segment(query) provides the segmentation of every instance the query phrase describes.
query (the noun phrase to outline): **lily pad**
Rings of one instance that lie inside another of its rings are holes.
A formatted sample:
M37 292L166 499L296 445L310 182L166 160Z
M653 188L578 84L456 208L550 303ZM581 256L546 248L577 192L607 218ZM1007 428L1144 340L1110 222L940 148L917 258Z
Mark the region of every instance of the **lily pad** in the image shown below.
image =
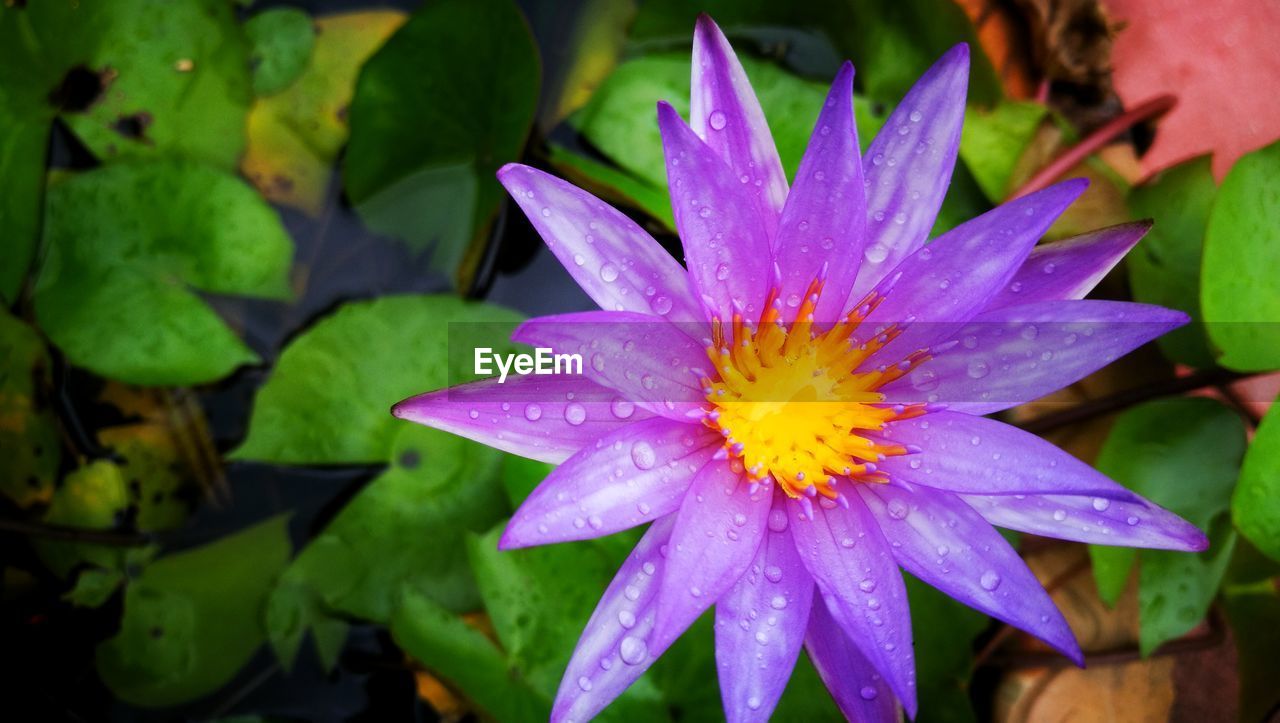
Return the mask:
M1221 351L1220 364L1229 368L1244 371L1280 369L1280 287L1276 282L1280 275L1280 203L1280 141L1241 158L1224 179L1209 217L1201 276L1201 302L1210 340Z
M1013 190L1011 184L1019 162L1048 113L1047 108L1039 103L1004 101L989 109L968 107L963 129L959 152L961 157L988 199L994 203L1003 202Z
M407 18L407 14L393 9L336 14L314 19L315 39L308 66L292 84L274 95L256 99L248 116L248 144L240 166L243 173L270 201L298 208L313 215L320 212L333 171L332 166L348 137L348 111L360 67Z
M1140 649L1145 656L1164 642L1186 633L1203 618L1216 595L1237 540L1228 511L1246 445L1245 426L1237 414L1215 400L1203 398L1171 398L1133 407L1119 417L1097 459L1097 469L1153 502L1183 517L1207 533L1211 546L1201 553L1089 546L1101 598L1113 605L1123 590L1134 561L1139 561L1139 591Z
M175 385L210 382L257 358L192 290L283 299L289 295L287 276L293 247L275 212L237 178L189 160L135 160L119 162L57 182L48 191L45 229L46 254L36 285L34 303L39 325L72 362L107 377L138 384Z
M444 0L423 5L363 67L351 106L351 136L342 171L347 194L366 223L378 231L398 237L417 249L433 248L433 268L458 272L459 281L469 278L504 194L494 175L503 164L518 159L533 122L539 90L540 66L537 50L524 19L512 0Z
M386 464L388 468L365 487L293 561L272 598L269 617L273 645L282 661L291 662L307 629L317 628L322 652L341 634L333 619L338 613L388 623L406 593L422 594L455 611L472 609L480 602L460 539L468 531L483 532L511 511L498 475L502 453L449 434L395 419L388 411L393 404L416 393L447 385L451 377L449 345L467 343L458 329L474 329L476 343L502 350L513 349L506 339L519 317L505 309L444 296L399 296L348 304L299 337L283 352L273 374L257 396L246 441L230 455L234 459L289 464Z
M150 564L126 589L123 620L119 634L98 646L97 654L98 674L116 696L137 706L150 708L176 705L213 692L231 679L266 639L262 615L268 591L289 558L290 550L286 516L279 516L201 547L164 557Z

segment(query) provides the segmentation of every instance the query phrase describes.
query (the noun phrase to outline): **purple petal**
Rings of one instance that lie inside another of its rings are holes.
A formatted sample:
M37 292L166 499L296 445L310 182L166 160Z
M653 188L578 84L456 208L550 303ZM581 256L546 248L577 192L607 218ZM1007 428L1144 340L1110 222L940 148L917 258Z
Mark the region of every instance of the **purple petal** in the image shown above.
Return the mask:
M1181 518L1141 498L1132 501L1075 495L966 495L959 495L991 524L1042 536L1097 544L1197 552L1208 548L1208 540L1202 532Z
M901 709L891 689L877 670L850 640L833 617L826 603L820 597L814 599L805 644L808 653L820 677L832 695L840 710L848 720L863 723L898 723L901 719Z
M902 481L887 485L856 485L859 495L875 515L885 536L893 541L893 556L905 570L955 599L1044 640L1079 665L1084 657L1067 622L1042 586L1015 551L980 515L953 494L928 488L915 488Z
M977 415L988 414L1042 397L1073 383L1153 339L1190 321L1185 313L1156 306L1124 302L1093 300L1045 301L1019 306L1011 306L983 313L958 330L950 340L956 342L903 378L882 387L887 401L903 403L917 401L940 402L952 410Z
M1083 191L1088 182L1083 179L1073 179L1002 205L953 229L905 259L890 276L895 281L884 302L869 314L864 323L874 328L891 323L906 323L904 333L871 358L891 363L899 361L908 352L927 347L954 334L958 323L966 321L981 311L989 299L1007 284L1036 242L1055 220Z
M855 303L873 288L886 274L923 245L932 227L949 185L957 154L965 108L969 63L969 48L962 44L949 50L915 85L896 108L872 143L863 159L867 183L868 234L863 261L849 303Z
M629 687L667 648L653 644L651 634L654 625L659 584L667 564L663 549L668 543L675 521L674 514L655 521L623 564L602 597L586 626L565 671L552 711L551 721L588 721Z
M916 691L910 615L904 583L886 540L871 513L857 495L847 497L848 508L820 504L813 508L813 520L804 516L804 507L794 501L789 504L793 513L790 528L802 560L815 580L831 614L876 669L885 677L911 717L916 711Z
M398 403L391 411L395 416L449 432L513 454L550 463L560 463L582 448L626 425L649 418L649 413L584 377L543 375L537 376L509 377L502 385L494 378L423 394Z
M796 176L796 182L787 198L775 244L777 265L781 274L780 298L785 302L784 309L795 309L813 280L825 276L824 286L813 318L821 323L835 321L843 308L859 266L866 229L865 196L857 133L854 123L852 93L853 66L846 62L833 83Z
M676 511L695 474L710 460L722 438L707 428L656 417L629 425L585 447L553 471L533 492L511 518L498 547L506 549L593 538L625 530Z
M509 163L498 172L498 178L524 212L552 251L584 291L604 309L633 311L661 316L675 322L699 322L703 320L701 305L693 294L687 273L652 237L626 216L592 195L564 181L527 166Z
M511 336L516 341L581 356L583 374L588 378L616 391L625 398L657 414L676 420L687 420L702 408L706 398L700 382L710 364L703 346L682 331L682 327L651 316L627 312L593 311L534 318L522 323Z
M668 561L657 603L658 617L652 638L655 643L664 647L676 639L697 617L731 588L745 574L763 539L772 486L761 486L753 491L741 473L734 470L728 462L712 461L696 476L681 505L669 543Z
M658 117L667 165L669 188L675 221L684 246L686 265L700 299L713 317L730 321L736 308L749 318L758 317L772 272L769 236L755 209L752 183L743 183L732 169L688 127L670 105L659 102Z
M799 558L789 532L785 495L776 491L768 520L768 530L749 569L716 604L716 656L725 715L728 723L767 719L778 702L796 662L808 623L814 588L813 580Z
M918 453L886 458L878 465L890 478L957 493L1010 495L1021 494L1079 494L1131 501L1140 499L1136 494L1046 441L1034 435L998 421L956 412L943 411L889 424L884 432L885 437L901 444L921 448Z
M1151 222L1142 221L1118 225L1058 241L1037 246L1031 253L1009 283L988 303L987 310L1048 300L1082 299L1124 256L1150 230Z
M697 21L694 35L691 91L690 124L695 133L730 167L734 178L745 178L756 220L762 225L767 237L771 238L777 228L779 215L788 192L787 181L764 115L742 67L724 35L708 16L702 14Z

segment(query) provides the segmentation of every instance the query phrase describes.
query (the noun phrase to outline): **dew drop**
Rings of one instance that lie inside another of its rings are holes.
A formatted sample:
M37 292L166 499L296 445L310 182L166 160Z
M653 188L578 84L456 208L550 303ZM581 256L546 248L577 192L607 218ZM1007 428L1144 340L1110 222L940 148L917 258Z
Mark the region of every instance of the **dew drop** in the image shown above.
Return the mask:
M524 408L524 416L529 421L536 421L542 417L542 409L538 404L530 403Z
M770 606L776 610L781 610L786 608L787 604L787 600L785 596L780 595L776 595L771 599Z
M874 243L867 246L864 251L864 255L867 261L871 263L878 264L886 260L889 253L888 249L880 243Z
M608 283L615 281L619 275L619 270L612 262L607 262L600 268L600 276L602 280Z
M628 419L634 414L635 408L635 404L627 400L619 397L614 399L611 404L611 411L614 416L619 419Z
M878 693L877 689L872 686L863 686L860 691L860 696L865 700L869 701L873 700L877 697Z
M966 371L968 376L973 379L980 379L986 377L990 372L990 367L985 361L979 360L972 360L968 365Z
M722 281L726 280L730 274L730 270L727 264L720 264L716 269L715 275L717 280Z
M909 510L907 506L902 500L896 498L889 501L887 505L887 511L890 517L896 520L901 520L906 518L909 514Z
M581 425L585 420L587 415L586 410L580 403L574 402L566 405L564 412L564 418L567 423L573 426Z
M585 692L589 692L592 688L592 683L587 677L583 676L578 678L578 685L581 690Z
M658 296L652 301L651 306L652 310L657 314L661 316L668 314L673 309L673 302L668 296Z
M771 531L776 532L782 532L786 530L788 526L788 519L786 513L780 509L772 509L768 516L768 526Z
M1065 520L1067 516L1065 510L1059 509L1053 512L1052 516L1055 521L1061 522Z
M619 651L622 661L628 665L637 665L644 661L647 656L647 646L645 642L639 638L634 636L627 636L621 641Z
M771 565L764 568L764 575L770 582L777 583L782 579L782 571L780 567Z
M652 446L643 441L638 441L632 447L630 456L634 464L638 469L645 470L651 469L654 465L656 461L656 454Z
M618 619L623 628L629 629L635 626L636 622L635 615L629 610L623 609L618 614Z
M1093 509L1099 512L1106 511L1110 506L1110 500L1103 498L1095 498L1092 502Z
M993 591L998 588L1001 582L1001 578L998 573L992 570L988 570L981 575L979 582L983 589L989 591Z
M723 130L727 124L727 117L722 111L716 110L711 113L708 118L711 128L718 131Z

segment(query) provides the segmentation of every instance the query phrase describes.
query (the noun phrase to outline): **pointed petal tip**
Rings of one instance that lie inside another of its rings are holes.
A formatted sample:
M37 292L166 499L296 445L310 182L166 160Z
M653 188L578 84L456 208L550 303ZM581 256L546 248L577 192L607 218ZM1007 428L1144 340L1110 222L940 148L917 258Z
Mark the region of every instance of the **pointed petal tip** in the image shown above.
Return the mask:
M505 180L506 176L510 175L519 169L534 170L524 164L516 163L508 163L499 168L495 175L500 181Z

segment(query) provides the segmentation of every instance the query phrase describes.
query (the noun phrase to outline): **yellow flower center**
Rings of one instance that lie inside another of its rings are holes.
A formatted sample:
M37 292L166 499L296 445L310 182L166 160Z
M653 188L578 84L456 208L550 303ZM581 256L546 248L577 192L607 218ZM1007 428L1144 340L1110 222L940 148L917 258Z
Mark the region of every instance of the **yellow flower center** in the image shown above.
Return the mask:
M813 323L812 313L821 289L821 281L813 282L792 324L783 323L776 292L770 295L758 325L750 326L736 314L728 331L719 320L713 320L712 343L706 351L720 379L702 379L712 408L704 422L725 437L724 450L755 481L772 476L788 495L837 497L838 477L859 482L882 483L888 479L876 466L887 457L909 453L906 447L881 439L877 433L889 422L923 414L925 405L887 405L878 387L903 376L928 357L923 351L914 352L900 363L867 371L857 371L866 360L901 332L893 325L866 341L856 339L853 332L882 298L871 294L842 320L825 328Z

